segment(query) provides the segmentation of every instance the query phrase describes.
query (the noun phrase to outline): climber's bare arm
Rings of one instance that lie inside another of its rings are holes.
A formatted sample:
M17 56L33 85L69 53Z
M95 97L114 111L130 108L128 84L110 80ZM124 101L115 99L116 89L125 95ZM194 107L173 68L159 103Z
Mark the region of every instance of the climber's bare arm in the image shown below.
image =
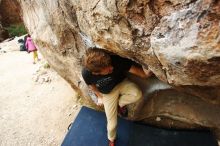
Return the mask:
M92 84L93 85L89 85L89 88L92 89L97 96L97 97L102 98L102 96L100 92L98 90L96 86Z
M144 71L142 68L143 67L140 67L132 65L129 71L129 72L142 78L147 78L151 76L152 74L152 73L149 69Z
M102 98L102 94L98 91L97 87L93 84L88 86L90 87L88 88L92 89L92 90L96 95L98 99L97 105L102 106L103 104Z

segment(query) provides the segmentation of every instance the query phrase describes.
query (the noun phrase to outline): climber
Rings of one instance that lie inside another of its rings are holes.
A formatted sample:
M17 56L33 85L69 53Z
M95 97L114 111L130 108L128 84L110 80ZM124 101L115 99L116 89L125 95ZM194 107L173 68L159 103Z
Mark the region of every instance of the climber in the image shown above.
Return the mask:
M31 36L28 34L27 37L25 44L26 49L27 47L28 53L33 52L33 64L37 63L36 62L36 58L39 62L40 60L38 57L37 49L32 40Z
M109 142L109 146L115 146L116 133L117 121L117 110L122 117L128 117L128 111L126 105L137 102L142 99L142 92L136 84L126 79L126 73L129 72L138 76L145 78L151 76L151 71L148 70L148 73L146 74L141 67L133 66L131 60L114 55L112 55L101 49L95 48L89 48L83 58L83 64L82 75L85 82L92 90L98 98L97 104L101 106L104 105L104 107L107 119L107 130Z

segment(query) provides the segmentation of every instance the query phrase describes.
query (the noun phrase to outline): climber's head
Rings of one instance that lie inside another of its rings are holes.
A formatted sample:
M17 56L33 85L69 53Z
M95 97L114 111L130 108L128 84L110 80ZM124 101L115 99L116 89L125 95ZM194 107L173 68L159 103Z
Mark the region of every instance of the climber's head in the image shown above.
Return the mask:
M105 51L101 49L95 48L89 48L86 52L86 53L83 58L83 63L84 67L88 69L88 70L94 74L106 75L107 74L111 73L113 71L113 67L111 62L111 58L109 54Z

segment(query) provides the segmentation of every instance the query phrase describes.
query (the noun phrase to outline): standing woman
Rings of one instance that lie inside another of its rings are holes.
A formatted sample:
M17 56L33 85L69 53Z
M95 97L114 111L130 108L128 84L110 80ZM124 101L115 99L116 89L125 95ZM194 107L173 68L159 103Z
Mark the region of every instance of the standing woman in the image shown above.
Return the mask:
M37 50L37 49L32 40L32 39L28 33L25 45L28 51L28 53L33 52L33 60L34 58L33 64L37 63L36 62L35 60L38 60L39 61Z

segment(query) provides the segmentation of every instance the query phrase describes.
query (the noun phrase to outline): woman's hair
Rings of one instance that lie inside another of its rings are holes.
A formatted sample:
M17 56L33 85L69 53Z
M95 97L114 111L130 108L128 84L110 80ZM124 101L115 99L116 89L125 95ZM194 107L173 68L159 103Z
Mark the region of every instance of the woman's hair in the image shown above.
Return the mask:
M103 50L102 49L94 48L89 48L86 52L84 56L83 57L83 66L87 69L92 72L100 72L103 68L111 66L111 59L109 54Z

